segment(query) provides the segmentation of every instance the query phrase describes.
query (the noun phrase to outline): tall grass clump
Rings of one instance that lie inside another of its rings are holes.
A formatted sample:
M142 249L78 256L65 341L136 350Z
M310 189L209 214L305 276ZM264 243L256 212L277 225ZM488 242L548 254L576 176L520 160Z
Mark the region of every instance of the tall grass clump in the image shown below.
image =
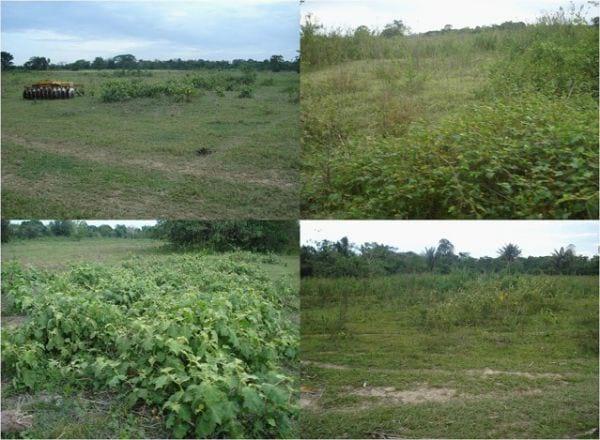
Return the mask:
M501 324L508 326L512 326L524 323L535 315L550 312L556 312L565 307L564 298L549 278L541 278L521 277L515 285L508 284L502 279L479 279L458 290L446 300L426 308L422 317L424 325L431 328L447 328L453 326L484 326Z
M350 277L328 278L304 278L301 287L301 299L303 311L307 311L303 318L303 328L310 332L335 329L334 323L342 322L345 330L351 329L353 323L360 322L383 313L396 317L412 327L436 331L459 327L501 327L513 329L518 326L540 327L556 321L555 317L567 314L575 304L581 305L597 303L597 276L508 275L503 273L493 274L480 274L457 271L447 274L407 274L361 278ZM597 314L590 313L573 320L568 325L578 328L581 334L587 334L598 322ZM343 314L343 322L338 318Z
M517 94L532 90L562 96L572 96L576 94L586 94L597 97L598 93L598 27L572 24L549 24L543 23L530 29L528 35L510 46L506 57L493 66L490 72L492 92L502 94Z

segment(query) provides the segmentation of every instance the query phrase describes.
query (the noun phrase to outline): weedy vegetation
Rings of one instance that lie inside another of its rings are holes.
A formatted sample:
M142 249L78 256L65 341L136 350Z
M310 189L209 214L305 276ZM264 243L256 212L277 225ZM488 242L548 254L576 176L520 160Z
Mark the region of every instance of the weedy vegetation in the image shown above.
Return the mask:
M301 209L304 217L375 218L598 218L598 26L589 22L583 9L561 10L530 24L509 22L498 26L456 30L449 29L416 35L391 35L374 32L363 26L351 32L325 31L311 18L302 26L302 58L301 99L303 184Z
M297 308L297 283L287 257L238 251L222 254L202 252L161 252L153 248L150 254L115 259L109 263L80 261L68 268L53 271L22 265L16 261L3 262L2 274L3 313L24 315L21 325L2 328L3 403L27 394L60 395L59 401L27 407L34 417L34 425L20 435L32 437L60 436L97 437L99 432L106 436L169 437L294 437L296 430L296 368L298 344ZM93 409L98 396L108 396L110 409ZM79 414L81 427L77 430L67 418L72 414ZM52 422L41 417L49 411L60 415ZM98 431L98 418L105 422ZM85 245L85 239L70 246Z
M307 277L302 280L301 352L302 370L301 427L303 437L386 438L390 437L554 438L588 436L597 425L598 401L598 276L561 276L494 273L480 274L458 271L447 274L407 274L361 278L348 277L330 278Z

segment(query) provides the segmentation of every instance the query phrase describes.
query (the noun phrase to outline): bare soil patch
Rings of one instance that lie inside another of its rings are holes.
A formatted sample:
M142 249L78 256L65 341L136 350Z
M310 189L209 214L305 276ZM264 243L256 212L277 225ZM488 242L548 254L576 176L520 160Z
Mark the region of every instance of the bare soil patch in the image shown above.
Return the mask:
M13 433L25 430L32 427L33 423L33 417L22 412L17 410L9 410L5 411L0 411L0 424L2 433Z
M299 404L301 409L312 409L316 408L321 397L324 391L323 389L316 388L308 386L302 385L300 388L301 393L300 400Z
M301 364L308 365L312 365L321 368L325 369L342 370L347 370L351 369L351 368L347 366L328 363L321 362L307 361L302 361Z
M433 388L425 386L421 386L413 390L398 390L394 387L371 387L367 386L353 390L349 394L365 397L372 397L385 399L392 404L418 404L428 402L446 402L455 398L460 397L456 390L449 388Z
M13 328L18 327L25 322L27 318L26 316L21 316L18 315L14 316L3 316L0 318L1 320L1 324L2 328Z
M555 373L533 373L529 372L509 371L496 370L488 368L481 370L468 370L469 373L474 374L479 374L483 376L509 375L527 378L528 379L538 379L540 378L557 379L561 380L565 378L563 375Z

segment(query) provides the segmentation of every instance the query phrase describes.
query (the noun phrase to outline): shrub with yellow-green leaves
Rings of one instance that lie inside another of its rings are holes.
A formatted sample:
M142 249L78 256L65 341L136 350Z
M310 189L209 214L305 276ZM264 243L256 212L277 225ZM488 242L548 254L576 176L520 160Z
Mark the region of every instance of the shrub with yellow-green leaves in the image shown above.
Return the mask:
M3 293L14 296L16 306L30 317L25 326L5 332L2 342L4 366L18 389L42 390L49 383L64 383L76 387L124 392L131 406L143 404L163 411L166 426L175 437L283 437L292 435L292 422L296 409L294 401L294 381L284 370L297 357L297 329L284 316L285 295L291 295L291 288L278 286L277 290L257 267L258 260L241 259L234 256L207 257L184 255L159 260L135 259L116 267L82 264L62 274L54 275L25 270L16 265L3 266Z

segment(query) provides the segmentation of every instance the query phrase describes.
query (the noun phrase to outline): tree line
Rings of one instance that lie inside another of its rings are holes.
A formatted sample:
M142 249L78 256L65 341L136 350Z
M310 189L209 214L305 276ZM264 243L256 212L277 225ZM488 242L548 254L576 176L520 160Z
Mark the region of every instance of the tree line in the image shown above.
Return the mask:
M208 248L220 251L239 249L260 252L296 252L299 238L298 221L269 221L247 220L225 221L185 221L159 220L155 226L130 227L118 224L114 228L107 224L98 226L88 224L84 221L58 220L50 221L47 225L38 220L28 220L17 224L2 219L1 235L3 243L13 240L25 240L52 237L68 237L77 239L108 237L133 239L140 238L163 239L178 248Z
M10 52L1 51L1 62L2 70L121 70L178 70L211 69L223 70L234 69L248 69L278 72L283 71L298 71L299 67L298 57L293 60L285 60L282 55L273 55L267 60L240 59L215 61L199 59L195 60L183 60L179 58L166 60L149 60L137 59L133 54L122 54L111 58L95 57L93 61L80 59L70 63L62 63L52 64L49 58L42 56L33 56L21 66L14 65L14 57Z
M393 247L377 243L366 243L359 246L350 243L347 237L336 242L324 240L313 245L304 245L301 249L301 277L364 277L390 275L401 273L422 273L429 272L445 274L455 271L467 271L477 273L497 273L501 272L531 274L596 275L598 271L599 255L590 258L576 254L575 247L571 245L557 249L550 256L522 257L521 250L517 244L509 243L499 249L497 257L472 257L466 252L457 252L453 244L448 239L442 239L434 246L425 248L421 253L400 251Z
M38 220L29 220L21 222L20 224L12 223L6 220L2 220L1 237L3 243L16 239L34 239L48 237L92 238L96 237L133 238L156 238L155 228L151 226L144 226L140 228L130 227L123 225L117 225L113 227L107 224L97 226L88 224L84 221L58 220L51 221L46 225L42 222Z
M226 220L228 221L160 220L156 226L157 236L165 239L177 247L202 247L222 251L241 249L258 252L286 252L293 253L297 252L299 237L299 221Z

